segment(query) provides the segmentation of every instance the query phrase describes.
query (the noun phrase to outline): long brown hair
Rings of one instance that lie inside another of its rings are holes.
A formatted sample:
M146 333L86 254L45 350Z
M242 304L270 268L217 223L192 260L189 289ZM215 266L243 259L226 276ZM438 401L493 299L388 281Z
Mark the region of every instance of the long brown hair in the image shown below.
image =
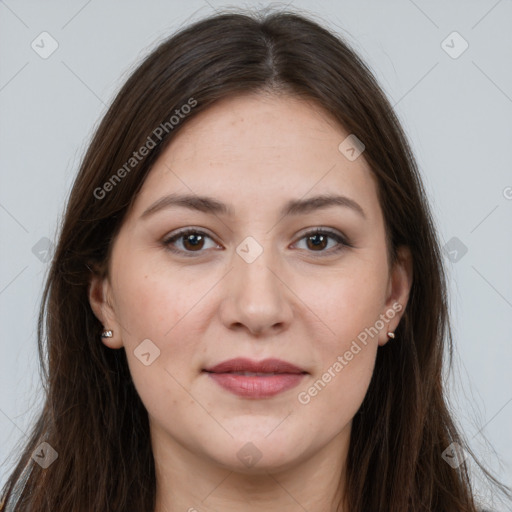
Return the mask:
M440 455L453 441L470 451L454 424L445 400L442 375L443 362L452 349L443 261L426 196L411 149L392 108L369 69L342 38L329 32L309 17L286 11L260 13L226 12L193 23L159 45L129 77L102 120L83 159L68 202L44 292L38 324L38 350L45 383L45 402L17 464L3 490L5 503L13 503L15 493L20 497L12 510L37 512L154 511L155 502L155 475L147 413L132 383L124 350L110 350L99 339L102 326L92 312L87 295L92 272L105 273L112 242L154 162L176 134L188 121L220 99L239 94L261 92L283 93L307 99L329 112L348 133L355 134L365 145L364 156L377 178L380 204L384 215L392 263L398 246L407 245L412 252L414 277L409 302L396 334L398 341L379 348L374 374L362 406L354 417L347 464L346 511L361 512L476 511L467 464L452 468ZM45 441L58 453L58 459L45 470L30 457ZM133 161L133 152L144 146L151 149ZM178 123L170 118L181 112ZM489 476L502 490L507 489Z

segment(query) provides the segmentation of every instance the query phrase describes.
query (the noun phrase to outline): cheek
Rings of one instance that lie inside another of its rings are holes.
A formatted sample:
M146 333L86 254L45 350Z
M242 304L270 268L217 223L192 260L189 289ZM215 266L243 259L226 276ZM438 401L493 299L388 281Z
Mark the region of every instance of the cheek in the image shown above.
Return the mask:
M190 334L187 312L192 308L183 293L176 293L176 283L163 279L157 279L158 273L132 272L129 279L123 279L123 285L117 292L121 298L118 302L118 316L123 325L123 343L133 383L146 409L151 416L158 416L163 410L176 412L185 411L192 406L190 397L183 388L189 388L192 374L190 365L198 351L199 337Z
M376 355L378 348L377 337L368 336L361 326L367 324L365 316L355 316L352 308L347 312L351 315L343 317L344 313L340 313L340 317L335 325L337 336L324 341L320 346L321 354L318 354L320 362L309 380L299 389L296 397L299 404L299 411L306 415L311 426L325 431L327 435L335 435L349 424L360 407L368 389L374 369Z
M378 335L381 330L375 327L382 313L384 313L386 277L384 269L375 264L368 264L352 267L350 272L345 270L330 278L329 283L317 288L314 294L309 292L312 310L317 311L322 324L323 337L310 333L316 340L318 362L315 374L304 387L298 390L304 394L298 396L298 401L320 417L331 413L333 427L348 422L357 411L367 391L373 372L378 345Z
M375 325L380 316L384 311L387 277L379 268L368 265L343 270L327 277L323 283L314 287L308 282L302 296L308 297L307 303L318 316L325 328L324 332L328 334L325 340L325 351L330 352L348 349L347 345L361 333Z
M138 258L132 253L132 257L118 260L113 281L114 291L116 299L116 317L122 328L123 343L133 380L145 405L150 408L157 396L175 396L179 390L178 382L185 384L189 378L190 364L198 350L200 337L194 334L191 323L194 316L201 312L201 305L197 301L205 292L185 284L182 273L175 271L171 274L167 269L147 262L146 258Z
M171 270L162 258L153 258L150 250L146 252L133 250L128 258L118 258L115 269L114 292L116 299L116 315L126 331L122 341L131 344L139 342L141 337L159 340L160 349L169 344L166 340L172 338L172 334L181 321L200 299L202 291L196 284L187 279L186 273L177 269Z

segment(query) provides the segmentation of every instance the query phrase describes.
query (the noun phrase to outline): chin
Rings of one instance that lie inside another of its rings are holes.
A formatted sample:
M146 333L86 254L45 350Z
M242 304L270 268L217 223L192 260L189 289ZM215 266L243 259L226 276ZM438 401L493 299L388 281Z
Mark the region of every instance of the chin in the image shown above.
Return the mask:
M273 473L288 470L298 463L300 459L306 457L307 447L300 445L304 440L302 436L294 436L292 432L284 430L278 433L266 428L263 434L260 429L249 429L242 435L235 435L226 442L217 444L215 440L209 439L209 445L204 447L210 458L226 469L239 473L250 474L260 474ZM216 446L216 451L212 452L212 446ZM279 423L274 422L272 429Z
M270 473L279 473L290 469L297 465L296 452L285 455L277 455L270 452L262 452L260 456L256 455L252 461L248 459L244 460L248 455L241 456L242 461L238 456L239 450L235 450L235 457L228 460L217 460L217 463L224 468L235 473L251 475L267 475Z

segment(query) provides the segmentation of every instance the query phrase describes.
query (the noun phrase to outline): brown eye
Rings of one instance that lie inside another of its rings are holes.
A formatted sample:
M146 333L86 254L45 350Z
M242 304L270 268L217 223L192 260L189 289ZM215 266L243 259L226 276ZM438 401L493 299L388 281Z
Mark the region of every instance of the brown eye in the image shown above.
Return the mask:
M307 241L308 247L314 250L320 249L324 249L327 245L328 237L324 235L320 234L315 234L307 237Z
M319 255L335 253L348 247L352 247L352 246L345 237L338 233L330 230L317 228L319 229L306 233L299 241L306 240L306 250L309 252L321 253ZM331 241L335 241L329 245Z
M209 240L214 241L211 237L202 231L194 229L187 229L177 233L163 241L164 246L173 252L187 256L195 255L191 253L196 253L200 254L205 248L206 242ZM213 243L213 247L217 246Z
M192 233L194 234L182 235L183 241L183 246L188 250L193 250L202 248L204 244L204 237L200 234Z

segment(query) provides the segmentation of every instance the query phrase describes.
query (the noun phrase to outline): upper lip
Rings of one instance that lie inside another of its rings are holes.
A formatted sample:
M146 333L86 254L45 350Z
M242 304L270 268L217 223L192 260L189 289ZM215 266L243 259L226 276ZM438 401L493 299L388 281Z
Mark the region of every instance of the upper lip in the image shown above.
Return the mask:
M245 358L236 358L224 361L214 366L204 369L204 371L214 373L250 372L255 373L271 373L298 374L307 373L306 371L288 362L278 359L273 358L256 361Z

